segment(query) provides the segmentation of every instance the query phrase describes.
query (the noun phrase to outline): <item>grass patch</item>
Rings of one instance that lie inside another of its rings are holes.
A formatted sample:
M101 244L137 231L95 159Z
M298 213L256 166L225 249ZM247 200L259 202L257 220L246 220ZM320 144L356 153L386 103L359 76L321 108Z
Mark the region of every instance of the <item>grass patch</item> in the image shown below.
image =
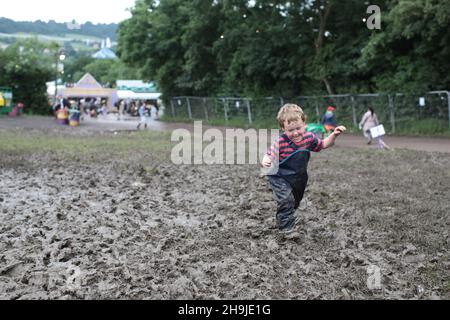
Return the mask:
M450 127L447 120L425 119L420 120L398 120L396 123L396 128L395 135L420 136L431 136L450 137ZM220 118L207 120L201 119L194 120L179 116L174 118L169 115L164 115L160 120L168 122L191 123L195 121L203 121L204 124L219 126L225 126L241 128L270 129L278 129L278 124L275 119L261 119L253 120L252 124L248 124L248 119L244 117L240 117L232 118L227 121ZM348 133L360 133L361 131L358 127L354 125L352 121L342 121L338 124L346 126ZM389 125L385 123L385 128L388 134L392 134L389 129ZM312 120L308 123L315 121Z
M441 136L445 136L450 137L450 129L449 124L447 120L425 119L420 120L405 120L396 122L396 134L411 135L424 135Z
M190 119L182 117L173 117L166 115L161 116L161 120L165 122L180 123L194 123L194 121L202 121L204 124L214 126L221 126L241 128L248 129L248 128L265 129L278 129L278 124L275 119L261 121L255 121L250 125L247 118L243 118L237 117L230 119L227 122L223 119L211 119L207 121L203 119Z
M79 40L83 41L85 40L98 41L100 42L102 39L98 37L94 36L85 35L73 33L68 33L64 35L66 36L65 37L69 39Z
M70 155L74 156L99 155L103 154L125 156L132 152L144 153L148 151L153 153L166 154L170 153L171 146L170 137L170 133L149 131L143 132L124 133L92 136L76 136L58 135L42 132L25 132L17 130L9 130L7 131L0 131L2 139L0 141L0 154L6 152L34 153L45 152Z

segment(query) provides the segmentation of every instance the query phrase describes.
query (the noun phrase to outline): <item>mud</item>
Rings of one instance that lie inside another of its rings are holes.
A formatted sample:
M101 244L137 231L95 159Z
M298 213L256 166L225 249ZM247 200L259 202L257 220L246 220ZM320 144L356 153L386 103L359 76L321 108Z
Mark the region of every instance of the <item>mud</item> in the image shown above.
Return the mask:
M300 209L302 237L299 241L282 240L275 227L275 206L268 183L259 176L259 168L249 165L229 166L177 166L170 163L169 155L153 154L151 150L130 153L126 158L101 153L88 160L59 153L0 150L0 299L450 299L449 221L450 201L450 154L399 150L392 152L370 149L349 149L339 146L313 155L309 168L310 181Z

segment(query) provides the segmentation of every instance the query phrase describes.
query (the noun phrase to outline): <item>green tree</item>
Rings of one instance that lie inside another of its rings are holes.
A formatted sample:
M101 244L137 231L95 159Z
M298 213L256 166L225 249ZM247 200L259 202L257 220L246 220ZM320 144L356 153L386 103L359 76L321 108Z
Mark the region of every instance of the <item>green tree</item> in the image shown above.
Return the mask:
M425 91L442 89L447 90L450 86L450 65L448 59L450 52L450 3L445 1L431 0L420 0L414 1L401 0L391 2L387 13L382 16L383 32L374 33L362 51L362 55L358 62L361 70L371 75L370 80L376 90L392 92L397 91Z
M422 90L448 88L449 80L448 68L450 3L434 0L377 0L382 12L382 30L369 30L363 20L369 16L366 12L369 3L358 0L296 0L292 1L264 0L193 0L189 1L175 0L138 0L132 12L132 17L119 25L119 55L124 62L138 69L144 78L157 81L165 96L180 95L216 95L289 96L313 94L382 91L403 91L418 87Z
M98 81L104 85L110 87L112 86L116 79L110 79L109 74L110 70L113 69L116 62L112 59L108 59L106 60L95 60L88 64L83 68L84 73L89 73Z
M65 72L63 78L64 82L74 83L78 81L84 74L83 70L85 66L93 62L94 60L91 55L75 56L68 55L64 63L64 68Z
M126 20L119 25L119 32L118 55L123 61L133 67L139 68L144 80L156 80L164 95L168 96L176 94L190 94L189 90L176 84L186 82L182 69L185 63L184 55L185 51L182 45L182 30L184 25L188 23L189 19L184 9L184 0L171 0L159 1L137 0L135 6L132 11L132 18Z
M14 102L22 101L25 105L26 110L30 110L34 113L45 114L49 113L49 103L46 93L46 82L54 80L56 69L53 47L47 46L35 39L19 41L0 52L0 86L7 86L13 88Z
M85 57L75 60L74 62L70 67L70 72L73 72L73 81L76 82L80 80L85 73L90 73L98 82L107 87L114 87L116 84L116 80L123 79L140 79L139 71L135 68L125 65L120 59L96 60L89 57Z

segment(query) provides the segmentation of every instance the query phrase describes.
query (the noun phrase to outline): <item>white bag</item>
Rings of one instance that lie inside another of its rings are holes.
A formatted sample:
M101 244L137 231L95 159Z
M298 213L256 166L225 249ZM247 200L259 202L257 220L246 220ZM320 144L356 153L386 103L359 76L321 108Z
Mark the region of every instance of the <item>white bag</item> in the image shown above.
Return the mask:
M370 129L370 131L372 138L376 138L385 135L385 133L384 126L381 124L377 126Z

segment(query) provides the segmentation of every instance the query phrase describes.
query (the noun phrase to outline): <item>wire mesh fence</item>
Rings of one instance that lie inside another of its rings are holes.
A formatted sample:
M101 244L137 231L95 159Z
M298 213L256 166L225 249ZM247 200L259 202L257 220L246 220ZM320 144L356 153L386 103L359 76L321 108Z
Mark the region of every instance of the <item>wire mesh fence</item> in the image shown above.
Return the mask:
M332 105L336 107L335 113L339 124L356 129L360 120L369 107L374 108L379 120L384 126L387 132L392 133L411 132L411 127L433 133L438 133L450 130L450 91L434 91L423 94L349 94L322 96L305 96L290 98L277 97L259 98L213 97L174 97L170 99L170 109L167 113L169 117L179 120L202 120L210 124L246 125L272 126L276 125L275 118L280 107L287 103L294 103L302 107L307 117L309 123L319 123L328 106Z

